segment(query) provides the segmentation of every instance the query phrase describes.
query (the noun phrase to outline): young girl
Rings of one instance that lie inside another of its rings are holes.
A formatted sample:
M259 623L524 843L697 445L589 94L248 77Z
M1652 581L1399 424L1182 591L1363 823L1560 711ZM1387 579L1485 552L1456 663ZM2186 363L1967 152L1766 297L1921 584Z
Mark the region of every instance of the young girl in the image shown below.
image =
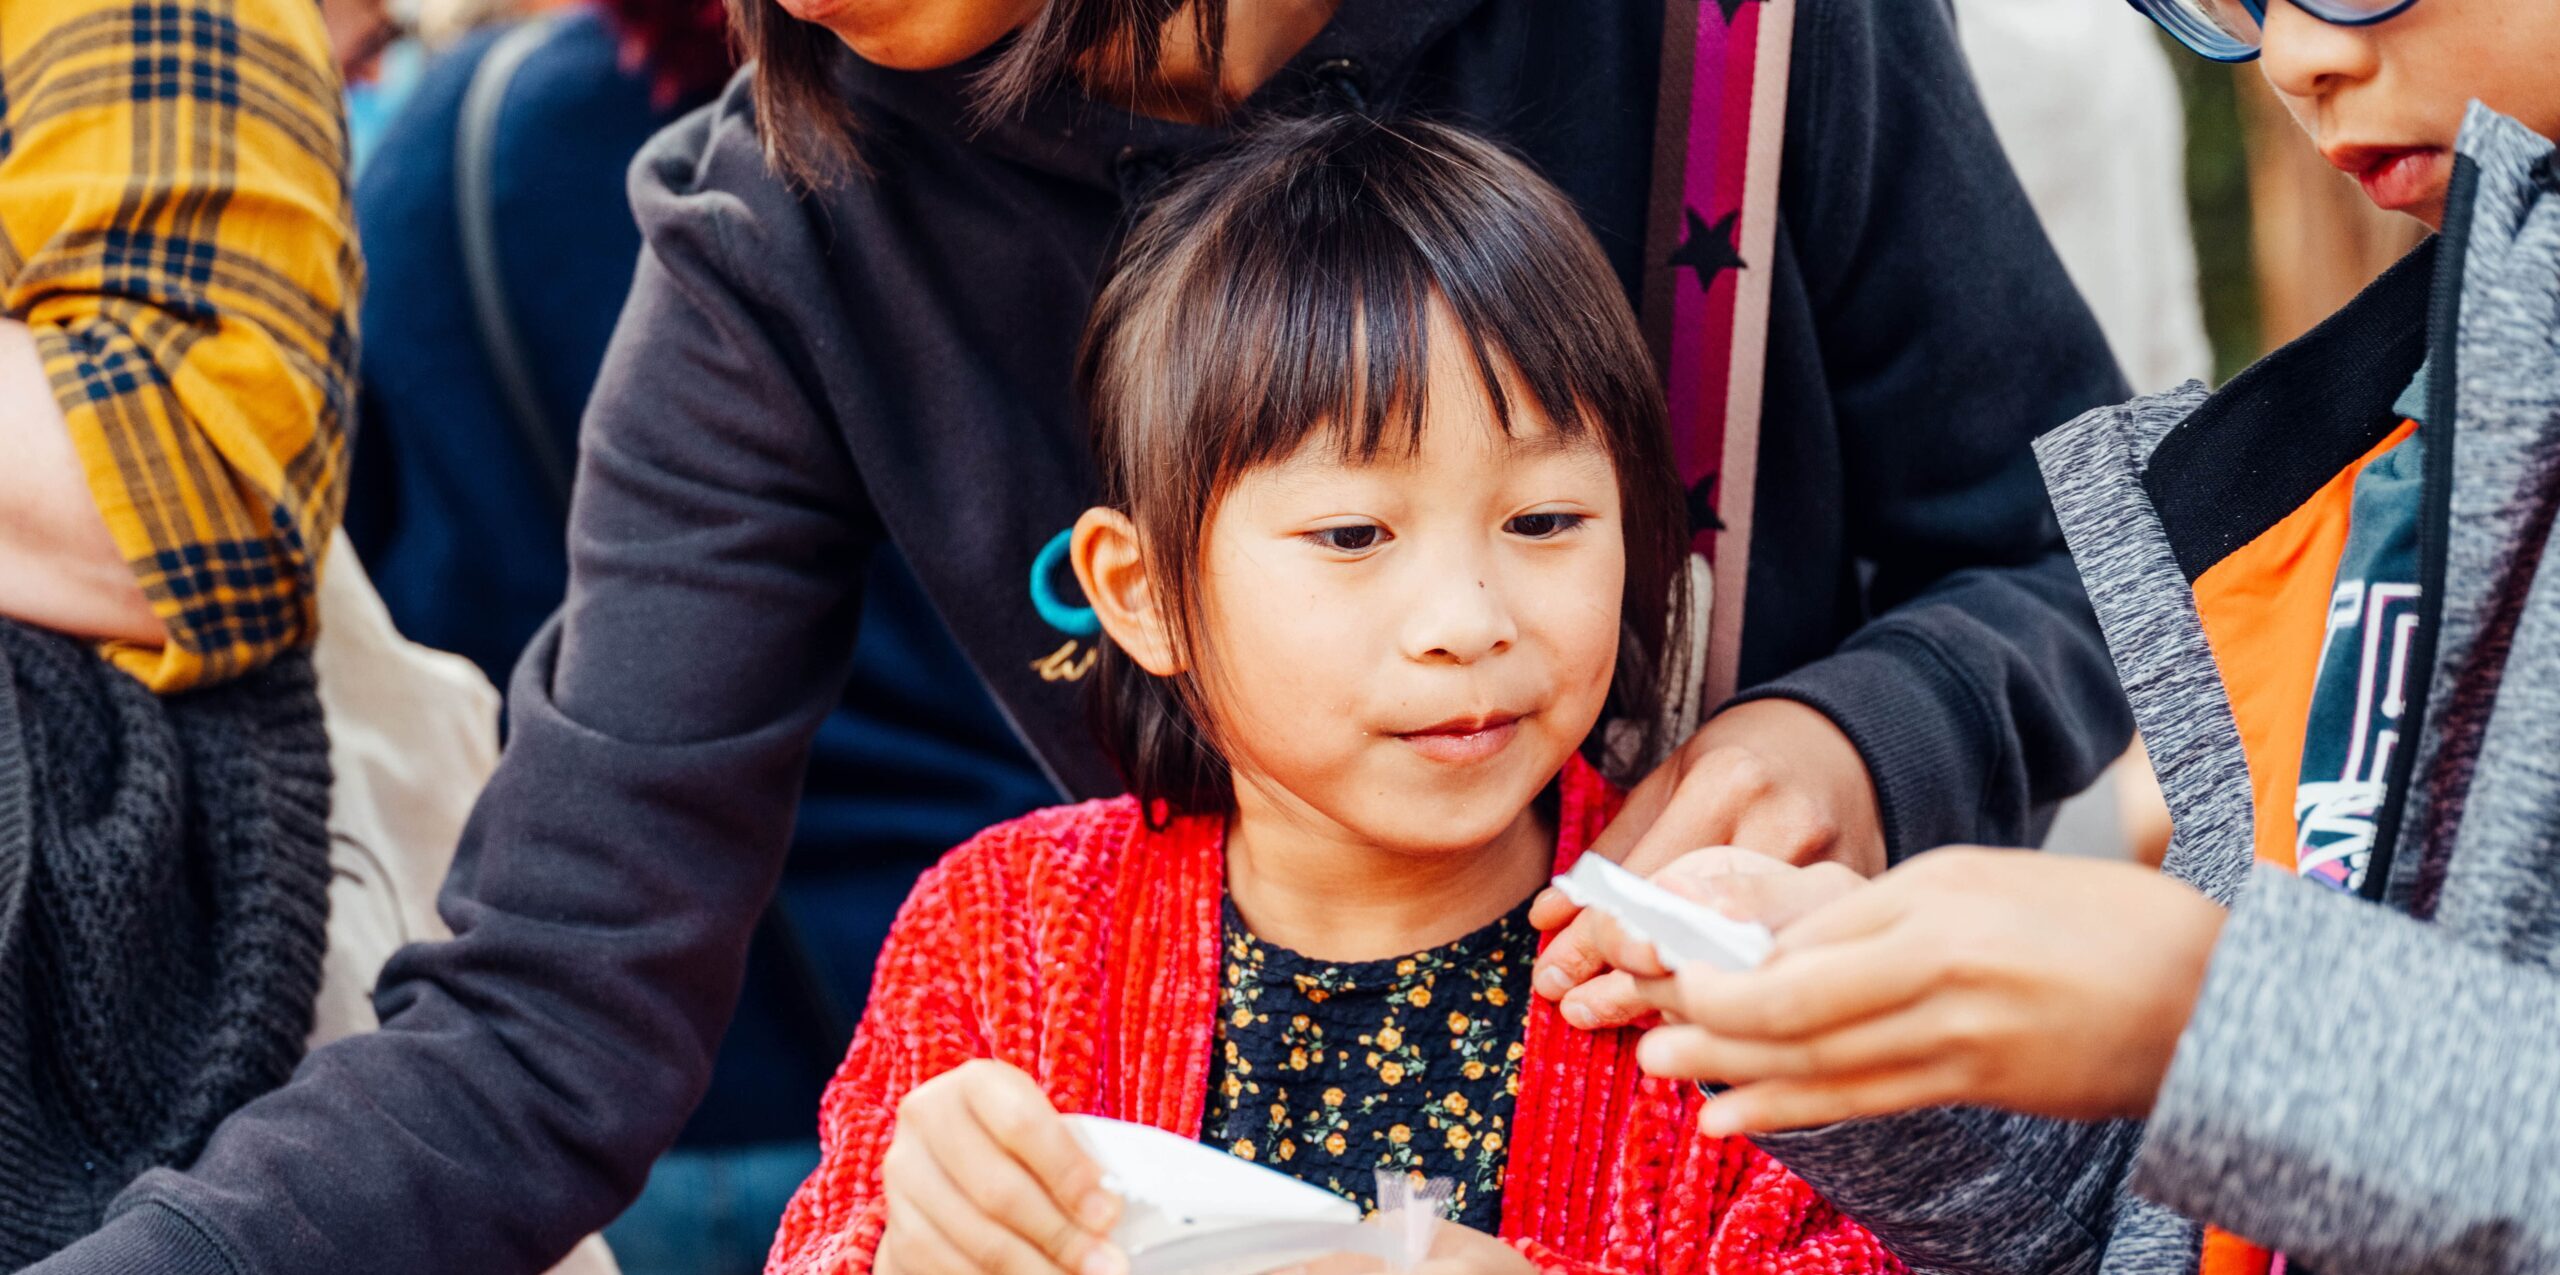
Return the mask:
M1695 1134L1696 1089L1639 1075L1630 1032L1577 1033L1530 993L1529 898L1588 844L1618 803L1586 757L1604 737L1641 756L1677 640L1685 523L1650 365L1605 261L1561 194L1495 147L1449 128L1340 118L1275 125L1181 180L1136 227L1094 308L1079 365L1108 500L1077 523L1069 557L1109 638L1100 717L1135 795L1039 813L980 835L925 876L894 927L862 1030L821 1109L825 1159L784 1216L773 1272L1125 1271L1106 1238L1119 1210L1057 1113L1094 1113L1174 1129L1372 1206L1373 1171L1387 1167L1454 1179L1458 1190L1434 1256L1469 1270L1845 1271L1893 1267L1871 1238L1748 1144Z

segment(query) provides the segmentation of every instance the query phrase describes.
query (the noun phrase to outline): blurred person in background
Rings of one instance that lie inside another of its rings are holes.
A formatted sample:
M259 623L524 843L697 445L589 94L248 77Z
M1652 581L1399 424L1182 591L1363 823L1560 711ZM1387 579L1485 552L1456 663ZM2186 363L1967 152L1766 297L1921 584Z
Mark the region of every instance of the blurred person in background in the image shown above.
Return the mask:
M401 630L415 641L468 656L500 684L567 589L568 474L581 416L640 255L641 238L624 190L629 161L651 134L709 100L732 71L719 0L609 0L468 32L431 64L358 183L356 205L372 272L349 531ZM721 1046L707 1095L637 1201L607 1233L616 1257L631 1275L716 1275L759 1270L785 1202L819 1157L809 1114L848 1042L870 983L871 960L917 873L952 844L1051 800L1053 792L955 650L893 547L882 547L865 578L855 672L838 709L818 730L780 896L758 924L738 1011Z
M321 10L342 80L351 91L376 81L381 75L384 53L407 34L390 0L321 0Z
M2175 74L2149 22L2129 7L2054 3L2049 0L1955 0L1958 35L2001 143L2064 266L2088 302L2136 393L2152 393L2212 375L2212 356L2197 290L2196 254L2187 205L2185 124Z

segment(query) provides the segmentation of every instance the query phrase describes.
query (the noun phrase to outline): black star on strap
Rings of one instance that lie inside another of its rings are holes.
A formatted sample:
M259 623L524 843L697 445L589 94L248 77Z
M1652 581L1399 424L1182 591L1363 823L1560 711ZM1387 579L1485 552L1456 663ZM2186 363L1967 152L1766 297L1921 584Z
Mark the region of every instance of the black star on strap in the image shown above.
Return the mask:
M1694 209L1684 209L1686 232L1682 242L1665 263L1672 268L1688 267L1695 271L1702 290L1711 287L1717 276L1729 269L1736 270L1748 268L1734 245L1739 212L1727 214L1710 228Z
M1720 532L1727 528L1717 513L1715 493L1718 477L1717 473L1708 473L1687 490L1686 505L1691 533Z

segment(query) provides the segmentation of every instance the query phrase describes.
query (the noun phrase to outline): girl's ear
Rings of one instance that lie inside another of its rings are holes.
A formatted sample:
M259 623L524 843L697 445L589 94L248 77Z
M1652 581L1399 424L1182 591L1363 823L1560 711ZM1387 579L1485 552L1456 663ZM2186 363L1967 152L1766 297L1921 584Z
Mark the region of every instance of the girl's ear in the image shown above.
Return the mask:
M1073 528L1069 556L1081 588L1108 636L1148 673L1163 678L1183 672L1187 663L1171 637L1172 627L1162 609L1163 598L1154 585L1135 526L1127 516L1115 510L1099 507L1087 509Z

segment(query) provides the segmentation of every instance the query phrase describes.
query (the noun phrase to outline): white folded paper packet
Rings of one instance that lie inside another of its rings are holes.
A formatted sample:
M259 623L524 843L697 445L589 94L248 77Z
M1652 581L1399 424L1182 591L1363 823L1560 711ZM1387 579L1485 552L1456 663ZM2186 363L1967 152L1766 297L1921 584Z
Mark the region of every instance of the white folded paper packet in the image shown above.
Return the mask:
M1385 1228L1363 1225L1359 1207L1336 1195L1184 1137L1144 1125L1085 1115L1065 1117L1073 1134L1105 1171L1107 1188L1122 1196L1125 1211L1111 1238L1130 1260L1132 1275L1256 1275L1338 1252L1366 1253L1392 1260L1394 1238Z
M1774 943L1772 932L1761 924L1735 920L1669 891L1596 854L1585 853L1567 873L1554 878L1554 884L1577 906L1597 910L1613 918L1631 937L1651 943L1665 967L1674 971L1693 961L1731 972L1750 970L1764 962Z

